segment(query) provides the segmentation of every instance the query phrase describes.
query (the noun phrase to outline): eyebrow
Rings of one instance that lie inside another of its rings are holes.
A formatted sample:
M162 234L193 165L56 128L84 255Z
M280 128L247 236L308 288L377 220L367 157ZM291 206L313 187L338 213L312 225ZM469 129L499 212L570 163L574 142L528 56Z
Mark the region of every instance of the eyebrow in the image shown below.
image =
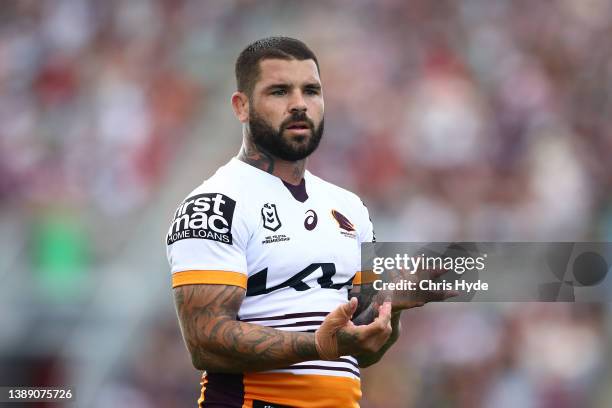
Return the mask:
M305 85L305 88L311 89L315 89L319 90L321 89L321 85L318 83L310 83Z
M274 83L276 84L272 84L265 87L264 90L265 91L271 90L276 88L283 89L290 88L290 85L287 83Z
M266 86L263 91L269 91L273 89L287 89L291 87L291 85L287 83L277 83ZM318 83L313 83L315 82L311 83L304 84L304 88L321 90L321 85Z

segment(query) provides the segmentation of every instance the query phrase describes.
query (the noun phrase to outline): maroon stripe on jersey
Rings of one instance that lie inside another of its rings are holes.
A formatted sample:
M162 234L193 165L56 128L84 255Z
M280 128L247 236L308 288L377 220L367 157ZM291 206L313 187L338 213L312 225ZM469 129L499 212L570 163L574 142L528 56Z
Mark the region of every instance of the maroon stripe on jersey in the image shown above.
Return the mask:
M321 320L319 321L302 321L288 324L276 325L266 326L272 328L293 327L311 326L316 325L320 325L324 322Z
M239 319L240 321L245 322L263 321L268 320L278 320L295 318L310 317L322 316L323 317L327 316L330 312L306 312L302 313L297 313L281 315L264 317L251 318L247 319Z
M348 363L356 367L357 368L359 368L358 364L351 360L344 358L340 358L332 361L335 361Z
M206 377L207 381L204 393L204 401L201 408L241 408L244 402L244 391L243 374L211 373L207 373Z

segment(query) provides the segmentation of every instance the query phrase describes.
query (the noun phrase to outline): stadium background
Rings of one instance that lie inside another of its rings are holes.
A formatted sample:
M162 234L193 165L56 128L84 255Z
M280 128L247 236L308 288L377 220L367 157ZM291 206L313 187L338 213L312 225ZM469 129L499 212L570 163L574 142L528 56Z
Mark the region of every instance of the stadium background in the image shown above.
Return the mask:
M479 1L231 1L6 1L0 11L0 385L74 385L81 407L193 407L198 393L198 373L192 368L176 325L163 240L172 211L185 194L238 151L241 131L229 108L235 57L248 42L267 35L289 35L305 40L320 58L326 105L326 136L310 165L312 171L360 194L370 210L379 240L426 241L476 240L517 241L612 240L612 114L611 3L605 0ZM612 405L611 319L608 304L457 304L433 305L403 313L403 337L380 363L364 372L362 407L602 407Z

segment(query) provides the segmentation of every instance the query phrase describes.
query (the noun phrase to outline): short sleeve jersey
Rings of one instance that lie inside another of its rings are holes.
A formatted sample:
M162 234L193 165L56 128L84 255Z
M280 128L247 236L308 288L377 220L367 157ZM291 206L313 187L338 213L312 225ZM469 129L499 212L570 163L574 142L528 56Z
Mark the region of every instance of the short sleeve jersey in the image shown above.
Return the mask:
M176 210L166 238L173 287L189 284L219 284L240 286L247 292L238 314L238 320L281 330L315 332L328 313L348 300L348 292L360 270L360 243L373 241L373 229L366 208L356 195L321 179L306 171L301 189L287 185L281 179L234 158L188 195ZM217 398L226 403L232 397L236 407L257 406L258 402L294 406L357 406L361 395L357 360L351 356L344 356L335 361L309 361L270 371L235 375L205 373L202 380L203 389L200 401L203 406Z

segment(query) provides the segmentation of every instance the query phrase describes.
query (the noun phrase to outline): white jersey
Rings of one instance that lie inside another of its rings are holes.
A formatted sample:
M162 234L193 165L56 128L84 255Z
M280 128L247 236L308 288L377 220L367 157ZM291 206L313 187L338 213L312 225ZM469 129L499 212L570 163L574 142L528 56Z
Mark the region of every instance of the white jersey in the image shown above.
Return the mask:
M246 289L246 296L238 313L238 320L288 331L315 331L329 312L348 300L348 292L360 268L360 243L373 241L373 229L366 208L356 195L323 180L306 171L301 187L287 185L281 179L234 158L190 194L177 209L167 237L167 254L171 269L173 287L188 284L222 284L239 286ZM312 380L328 397L342 391L345 399L334 401L334 406L355 406L361 394L359 388L359 370L356 359L351 356L344 356L335 361L309 361L262 373L245 373L243 379L245 401L256 397L284 405L301 406L296 399L304 391L312 407ZM267 379L275 380L273 395L259 387ZM204 379L210 388L212 378ZM279 384L288 384L285 390Z

